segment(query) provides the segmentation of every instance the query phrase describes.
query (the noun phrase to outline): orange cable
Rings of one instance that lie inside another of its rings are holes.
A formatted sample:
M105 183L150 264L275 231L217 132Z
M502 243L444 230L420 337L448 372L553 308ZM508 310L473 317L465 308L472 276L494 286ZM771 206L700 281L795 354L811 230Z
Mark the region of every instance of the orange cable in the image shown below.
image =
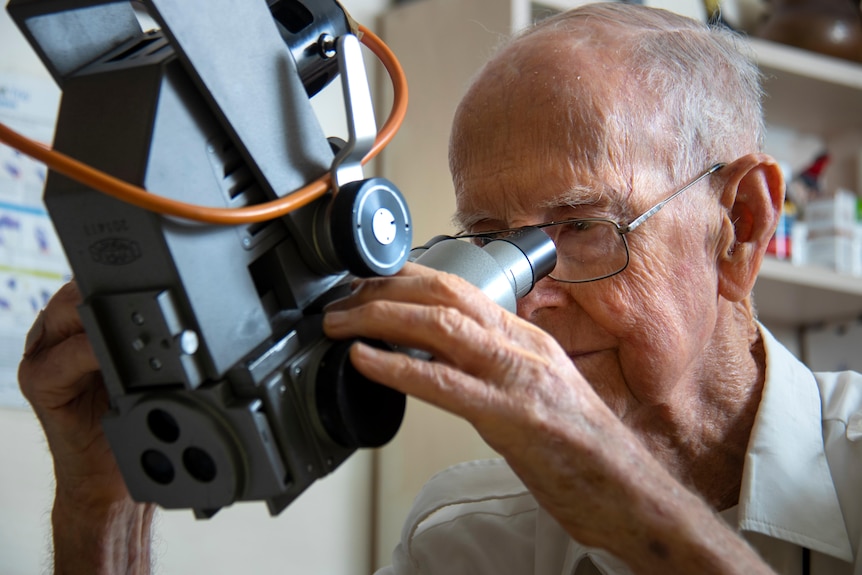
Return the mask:
M329 189L331 177L328 172L309 184L283 197L259 204L238 208L224 208L203 206L179 201L149 193L144 189L114 177L20 134L0 122L0 141L45 164L51 169L96 190L139 207L162 214L190 220L215 224L234 225L265 221L280 217L305 205L322 196ZM392 108L386 121L379 131L372 148L362 161L363 165L377 155L392 139L403 121L407 106L407 81L400 64L392 51L380 38L360 24L359 30L362 34L362 41L383 64L392 81L394 93Z

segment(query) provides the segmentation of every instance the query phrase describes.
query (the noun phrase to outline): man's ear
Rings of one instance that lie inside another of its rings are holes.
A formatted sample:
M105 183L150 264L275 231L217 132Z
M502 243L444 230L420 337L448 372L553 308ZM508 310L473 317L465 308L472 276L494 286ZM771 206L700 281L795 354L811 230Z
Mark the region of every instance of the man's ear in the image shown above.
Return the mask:
M722 177L723 187L721 195L722 206L727 210L722 226L721 240L718 247L719 294L729 301L741 301L752 291L765 251L775 231L783 205L785 188L782 172L774 159L764 154L751 154L740 158L724 167L716 174Z

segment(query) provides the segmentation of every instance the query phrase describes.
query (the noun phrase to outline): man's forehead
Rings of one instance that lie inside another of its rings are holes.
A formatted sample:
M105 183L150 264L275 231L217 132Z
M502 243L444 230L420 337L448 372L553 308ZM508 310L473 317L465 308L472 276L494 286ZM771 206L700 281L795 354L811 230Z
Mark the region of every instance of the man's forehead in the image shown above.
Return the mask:
M610 98L618 98L631 81L628 69L619 62L613 38L603 42L581 42L566 30L550 28L515 40L495 55L475 78L461 105L472 111L463 119L481 122L490 108L509 107L517 108L520 116L540 116L551 112L562 113L572 104L589 109ZM561 108L549 111L549 106Z
M615 129L624 119L617 108L626 102L632 88L626 86L624 66L609 66L613 58L596 54L594 46L562 41L560 31L547 31L518 41L500 54L472 86L456 117L450 151L457 196L457 221L465 225L486 219L507 222L528 212L536 217L567 208L592 207L610 216L627 214L639 176L624 137L625 129Z

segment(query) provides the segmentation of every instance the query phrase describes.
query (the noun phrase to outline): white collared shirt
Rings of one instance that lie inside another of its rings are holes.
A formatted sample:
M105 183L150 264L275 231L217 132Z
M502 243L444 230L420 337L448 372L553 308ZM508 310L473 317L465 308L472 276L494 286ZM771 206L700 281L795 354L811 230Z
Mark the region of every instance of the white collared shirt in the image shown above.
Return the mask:
M862 537L862 375L855 373L813 374L761 326L767 365L764 389L747 451L739 505L721 513L781 575L803 574L803 547L810 550L810 575L862 575L862 559L858 554ZM517 575L630 574L623 563L605 551L587 548L572 540L542 508L502 460L468 462L451 468L433 477L418 495L402 531L401 542L393 553L392 566L380 570L377 575Z

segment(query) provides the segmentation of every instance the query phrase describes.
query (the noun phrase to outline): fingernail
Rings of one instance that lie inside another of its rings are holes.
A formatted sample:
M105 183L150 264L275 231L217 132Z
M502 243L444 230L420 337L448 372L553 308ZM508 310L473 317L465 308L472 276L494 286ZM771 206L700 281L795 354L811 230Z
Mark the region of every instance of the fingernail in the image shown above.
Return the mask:
M329 311L324 315L323 322L324 328L327 329L337 328L343 326L346 322L346 312L340 311Z
M43 312L41 309L36 317L32 326L27 334L25 341L24 357L29 357L37 352L44 338L45 330Z

